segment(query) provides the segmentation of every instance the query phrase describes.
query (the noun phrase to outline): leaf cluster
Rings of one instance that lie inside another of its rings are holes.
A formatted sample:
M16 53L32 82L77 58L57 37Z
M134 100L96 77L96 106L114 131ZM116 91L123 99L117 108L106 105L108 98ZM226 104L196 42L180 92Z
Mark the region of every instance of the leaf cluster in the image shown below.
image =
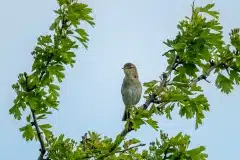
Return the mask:
M160 110L160 115L165 114L167 118L172 119L171 113L177 106L179 109L179 116L188 118L195 118L195 126L197 129L205 117L203 113L210 110L210 106L206 97L204 96L202 87L196 83L202 80L210 83L206 78L213 72L216 78L215 83L221 92L228 94L233 90L233 85L239 85L239 71L238 67L239 59L239 53L238 49L240 40L239 33L239 29L233 29L230 35L231 44L224 44L222 32L222 27L219 22L219 14L217 11L213 11L214 4L209 4L203 7L196 7L192 6L192 17L187 17L177 25L179 31L175 39L164 42L170 49L163 54L167 58L168 64L166 72L170 72L172 73L161 91L158 90L161 85L161 80L153 80L143 84L147 88L145 94L155 94L160 100L156 107ZM159 114L157 110L154 114Z
M94 24L91 14L92 10L85 4L72 0L58 0L59 5L59 9L55 10L57 16L50 28L51 34L38 37L37 44L32 53L34 60L32 67L32 72L29 76L26 72L19 74L17 83L12 85L12 87L15 91L17 95L14 101L14 105L8 112L13 115L15 119L20 120L26 108L29 107L30 112L26 118L27 124L19 129L23 134L23 136L27 141L39 138L33 127L34 126L32 114L34 113L37 121L42 120L47 118L47 115L52 114L52 110L58 110L59 101L58 98L60 89L59 84L65 76L64 72L66 65L73 66L75 62L75 56L74 49L77 49L79 46L76 41L77 40L87 49L88 35L84 29L80 28L80 22L85 22L93 26ZM42 124L38 126L46 137L50 136L53 133L50 131L51 125L49 124Z

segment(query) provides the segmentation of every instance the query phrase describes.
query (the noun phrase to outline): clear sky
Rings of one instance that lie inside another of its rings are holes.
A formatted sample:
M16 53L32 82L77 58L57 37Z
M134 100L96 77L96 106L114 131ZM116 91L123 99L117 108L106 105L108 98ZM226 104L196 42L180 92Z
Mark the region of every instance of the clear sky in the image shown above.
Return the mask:
M124 108L120 91L123 77L122 66L127 62L132 62L136 64L142 82L158 79L159 75L164 71L166 63L162 53L168 49L161 43L168 38L175 38L177 31L176 24L186 16L190 16L192 0L144 0L84 0L93 10L96 24L94 28L86 27L90 36L89 50L80 49L76 52L77 56L77 62L74 68L67 68L66 77L61 85L59 110L46 120L53 125L53 132L58 135L63 133L68 137L80 140L82 135L88 130L97 132L103 135L113 137L122 130L124 124L121 121ZM57 6L55 0L43 0L7 1L1 0L0 13L1 24L0 29L0 44L1 57L0 70L1 74L0 83L1 87L0 94L0 143L0 159L14 160L18 159L33 160L39 155L39 142L26 142L22 137L18 129L26 123L24 119L20 121L13 120L13 116L9 116L8 111L11 106L16 95L11 86L17 79L18 74L25 71L29 72L33 61L30 53L36 44L36 40L39 35L48 33L48 29L55 16L53 11ZM202 83L211 106L211 111L207 113L203 125L198 130L194 130L194 120L186 120L179 117L176 110L172 122L162 117L156 117L161 129L174 136L180 131L191 135L191 147L202 145L206 146L209 160L235 160L240 159L239 152L240 119L239 94L239 88L227 96L220 92L214 85L214 78L210 77L211 84ZM240 27L239 10L240 2L236 0L217 0L215 8L221 13L220 19L224 29L225 40L228 41L228 34L233 27ZM139 131L130 133L127 138L136 137L147 143L158 137L159 133L147 126L143 126ZM203 5L214 2L208 0L199 0L195 3Z

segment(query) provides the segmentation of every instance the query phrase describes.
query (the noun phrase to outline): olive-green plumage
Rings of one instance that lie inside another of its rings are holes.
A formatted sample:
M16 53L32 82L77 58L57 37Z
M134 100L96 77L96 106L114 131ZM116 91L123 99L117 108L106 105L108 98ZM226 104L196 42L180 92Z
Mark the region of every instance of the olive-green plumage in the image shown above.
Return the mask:
M130 116L128 110L128 108L132 106L137 104L140 100L142 93L142 87L141 83L138 78L138 74L137 69L135 65L131 63L126 63L123 68L124 69L125 77L124 77L122 86L121 91L123 101L125 105L125 109L122 121L126 121L129 117Z

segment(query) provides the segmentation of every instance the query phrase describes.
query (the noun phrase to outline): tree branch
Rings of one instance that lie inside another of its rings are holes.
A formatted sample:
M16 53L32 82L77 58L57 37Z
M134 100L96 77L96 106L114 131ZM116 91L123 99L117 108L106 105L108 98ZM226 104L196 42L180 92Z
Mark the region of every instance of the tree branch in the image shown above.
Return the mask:
M36 118L35 111L31 109L31 113L33 118L33 122L30 124L34 125L37 133L38 139L40 143L41 149L38 150L40 150L40 154L38 158L38 160L44 160L44 156L46 152L46 149L44 143L44 137L43 137L41 132ZM45 68L40 74L39 78L39 82L41 81L43 77L46 72L47 71L45 71L49 65L52 60L54 53L51 53L50 57L49 55L49 58L46 63ZM28 77L26 71L24 74L26 82L25 82L26 84L27 92L30 92L37 88L37 85L36 85L31 88L29 88L28 83ZM62 37L63 30L67 23L63 16L62 24L61 28L60 26L59 36ZM54 49L58 50L57 49L59 45L59 40L55 40Z
M46 152L46 149L44 143L44 139L41 132L36 118L35 112L32 108L31 110L32 118L33 118L33 122L31 123L34 127L35 125L35 127L37 134L38 139L40 143L41 148L40 150L40 154L38 160L44 160L43 158ZM29 89L28 79L28 76L26 72L24 72L25 82L27 92L31 91Z
M193 85L202 80L206 80L209 75L217 66L216 65L212 65L206 72L202 74L198 77L192 81L190 85Z
M170 147L168 146L164 152L164 155L163 160L167 160L167 157L168 151Z
M54 53L51 53L47 61L43 71L41 71L39 78L39 82L41 81L43 77L46 72L46 70L48 67L50 63L51 62L54 55ZM59 37L62 37L64 27L68 27L67 24L67 19L66 21L64 16L63 15L62 24L59 31ZM55 39L54 49L57 50L59 45L59 39ZM33 90L37 88L36 84L35 86L30 89ZM55 54L57 54L56 52Z
M38 160L44 160L43 158L46 152L46 149L44 143L44 139L40 130L37 120L36 121L35 110L34 112L31 108L31 111L33 119L33 123L32 123L35 127L39 141L41 146L40 153Z
M215 68L225 65L223 66L227 66L227 63L232 60L233 60L233 57L229 57L224 64L224 62L222 62L218 64L216 64L212 61L210 61L210 63L211 67L204 73L202 74L198 77L192 81L190 85L193 85L202 80L206 80L209 84L209 80L208 82L207 78L214 69L217 69Z
M157 90L157 94L161 93L161 92L164 88L166 85L168 79L172 72L172 71L176 69L177 65L178 65L180 64L176 61L180 58L176 55L175 56L173 62L170 67L170 68L167 73L163 73L162 76L163 78L160 85ZM143 105L143 108L146 110L149 106L152 102L153 103L156 98L157 95L155 94L150 95L150 98L147 100L146 101Z

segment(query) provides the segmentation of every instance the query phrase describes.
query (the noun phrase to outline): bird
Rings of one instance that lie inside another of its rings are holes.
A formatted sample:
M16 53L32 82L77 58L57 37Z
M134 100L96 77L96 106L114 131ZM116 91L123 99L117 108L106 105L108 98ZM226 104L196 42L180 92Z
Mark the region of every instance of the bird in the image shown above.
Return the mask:
M124 103L125 107L125 110L122 119L122 121L126 121L130 116L129 111L129 107L130 107L137 104L140 101L142 93L142 86L140 80L139 82L139 78L136 66L132 63L125 63L124 67L122 68L124 71L125 77L124 77L121 89L122 99Z

